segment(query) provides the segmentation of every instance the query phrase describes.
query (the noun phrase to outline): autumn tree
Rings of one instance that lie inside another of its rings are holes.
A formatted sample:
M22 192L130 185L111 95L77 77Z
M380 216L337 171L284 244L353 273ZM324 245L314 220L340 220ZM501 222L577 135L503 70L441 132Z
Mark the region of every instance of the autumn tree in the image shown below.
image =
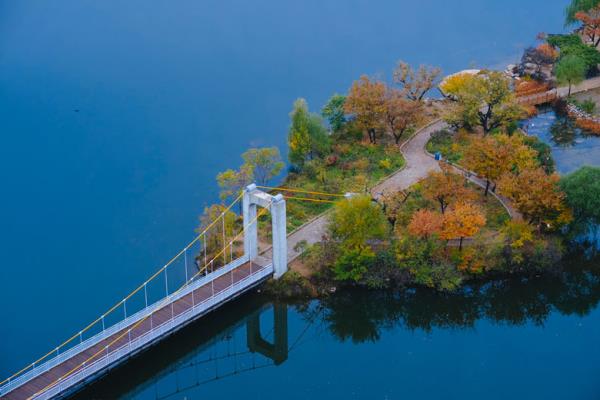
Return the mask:
M429 200L438 203L440 208L440 212L444 214L449 204L458 200L466 200L472 197L472 192L466 186L465 179L460 175L452 173L449 167L441 163L442 171L432 171L421 183L423 196Z
M417 101L406 99L399 90L390 88L386 93L385 113L384 116L387 130L393 137L397 145L402 136L408 131L414 128L421 116L422 104Z
M204 209L204 213L200 217L200 226L195 230L198 234L206 231L205 235L200 239L203 243L201 252L196 257L196 263L199 268L207 267L211 264L215 268L225 264L233 249L226 248L241 229L242 222L238 215L220 204L215 204Z
M493 71L483 71L469 79L455 95L457 102L445 116L446 121L453 126L471 128L479 124L483 129L485 135L494 129L506 126L524 116L524 108L517 103L511 88L509 79L501 72Z
M471 203L465 202L461 202L452 207L443 217L443 224L440 236L443 239L447 240L459 238L459 250L462 250L463 240L466 237L471 237L478 233L482 227L484 227L486 223L486 219L481 209L477 206Z
M588 10L575 13L574 18L582 24L582 29L581 33L584 37L592 46L597 47L600 43L600 6L596 4L596 6Z
M400 86L403 96L410 100L417 101L421 101L428 92L437 85L441 70L440 68L421 65L416 71L407 63L403 61L399 61L393 73L393 81Z
M443 95L447 97L452 97L456 96L459 92L463 90L466 85L474 78L474 74L463 72L464 73L459 73L448 76L440 83L439 88Z
M560 178L558 174L547 175L543 168L531 168L524 170L517 174L511 173L505 173L498 182L498 188L502 194L512 200L514 204L528 222L539 229L555 230L571 221L571 212L568 208L565 201L565 195L561 190L559 184Z
M386 110L386 86L384 83L370 80L368 77L363 75L359 80L354 82L346 99L344 107L345 112L354 116L358 128L367 132L370 143L376 143L377 135L384 128L384 117Z
M290 115L291 123L288 134L289 159L291 163L299 167L303 166L306 160L311 159L316 156L323 156L330 150L330 139L320 116L310 112L306 100L301 98L294 102L293 109Z
M334 94L323 108L321 112L322 116L328 121L331 128L333 132L337 132L343 127L346 122L344 107L346 100L346 96L337 94Z
M251 170L247 166L243 166L238 170L229 169L218 174L216 178L218 186L221 190L219 196L222 202L233 197L241 191L246 186L252 183L253 175Z
M464 166L486 180L486 185L484 195L488 195L491 184L496 182L504 173L518 171L536 166L536 152L524 143L522 135L514 134L511 136L506 135L488 136L478 139L473 139L465 151L463 161Z
M560 59L555 68L555 72L557 80L560 84L568 84L568 96L571 96L572 85L582 82L585 78L586 70L587 69L585 61L581 58L575 55L566 55Z
M580 12L588 12L600 4L600 0L571 0L565 11L566 21L567 26L578 22L578 20L575 15Z
M441 233L443 218L441 214L430 210L423 209L414 213L408 226L408 230L410 234L418 238L427 239L433 235Z

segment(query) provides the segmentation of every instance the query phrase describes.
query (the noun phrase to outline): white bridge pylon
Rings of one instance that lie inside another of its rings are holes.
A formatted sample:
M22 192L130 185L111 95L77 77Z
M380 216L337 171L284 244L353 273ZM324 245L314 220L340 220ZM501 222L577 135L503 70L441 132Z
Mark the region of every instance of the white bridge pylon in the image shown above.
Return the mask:
M287 242L286 219L286 203L284 197L280 194L273 196L263 191L259 190L255 184L251 184L245 188L243 196L243 222L245 227L244 234L244 252L250 261L255 260L258 256L258 233L257 206L269 209L271 214L272 230L272 262L274 270L274 279L279 279L287 270Z

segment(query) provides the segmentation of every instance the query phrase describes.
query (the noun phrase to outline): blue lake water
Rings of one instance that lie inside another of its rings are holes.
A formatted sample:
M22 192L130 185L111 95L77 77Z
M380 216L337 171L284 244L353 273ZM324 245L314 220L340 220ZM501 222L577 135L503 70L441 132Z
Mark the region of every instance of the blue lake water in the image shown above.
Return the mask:
M448 73L474 66L502 67L517 60L539 31L562 31L562 11L567 1L493 1L457 0L449 7L447 1L306 1L302 2L219 0L144 1L31 0L0 3L0 177L3 189L1 199L0 266L0 376L5 376L41 355L97 317L168 260L191 238L203 207L216 200L215 173L240 164L239 155L249 146L285 145L289 109L294 99L303 96L317 110L333 92L344 92L362 72L388 79L396 60L439 65ZM379 341L358 343L319 331L324 316L309 328L311 340L284 364L202 386L201 393L229 397L246 392L247 384L256 385L255 397L272 398L294 387L296 399L314 396L395 398L404 394L435 398L446 392L451 397L479 398L484 393L500 398L510 390L564 399L569 386L573 398L597 398L598 314L594 301L589 312L572 314L553 308L544 323L511 325L473 313L474 325L441 325L428 332L388 321ZM105 396L148 397L152 382L179 364L165 355L181 351L181 357L218 349L201 343L183 341L150 356L157 367L137 378L135 386L116 389ZM242 342L248 313L229 308L228 335ZM290 342L302 332L305 314L289 309ZM434 318L428 305L415 309L416 318ZM223 344L217 328L209 327L207 339ZM188 335L199 337L207 325L198 324ZM362 322L347 313L345 323L360 326ZM302 386L306 377L313 379L310 386Z
M574 121L563 116L559 116L551 109L542 109L538 115L523 123L529 134L537 137L544 142L551 146L553 157L556 163L556 170L561 174L567 174L573 172L584 165L596 166L600 166L600 136L589 133L580 129L575 126Z

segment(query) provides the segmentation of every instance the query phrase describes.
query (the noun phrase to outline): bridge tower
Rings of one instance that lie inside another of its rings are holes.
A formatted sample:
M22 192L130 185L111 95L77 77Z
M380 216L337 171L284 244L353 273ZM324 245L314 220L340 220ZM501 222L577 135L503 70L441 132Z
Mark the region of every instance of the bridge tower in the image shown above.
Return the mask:
M274 270L274 278L279 279L287 270L287 242L286 219L286 204L285 200L281 194L273 196L263 191L259 190L255 184L251 184L245 188L243 198L243 223L246 228L244 232L244 251L250 261L255 260L258 256L258 226L256 218L257 212L257 206L268 208L271 214L272 228L272 259Z

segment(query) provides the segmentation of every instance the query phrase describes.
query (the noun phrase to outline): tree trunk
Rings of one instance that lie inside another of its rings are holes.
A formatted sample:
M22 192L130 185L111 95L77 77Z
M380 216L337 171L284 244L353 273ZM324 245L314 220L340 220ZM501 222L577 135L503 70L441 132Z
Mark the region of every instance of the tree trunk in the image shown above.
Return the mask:
M571 92L572 86L571 81L569 81L568 96L569 97L571 96Z
M396 135L396 133L393 133L394 138L395 140L395 144L398 145L402 135Z
M441 209L441 213L444 214L445 210L445 204L443 199L438 199L438 200L440 204Z
M462 251L463 241L463 237L460 237L459 246L459 251Z
M489 191L490 183L490 181L488 180L486 180L486 185L484 195L487 196Z

